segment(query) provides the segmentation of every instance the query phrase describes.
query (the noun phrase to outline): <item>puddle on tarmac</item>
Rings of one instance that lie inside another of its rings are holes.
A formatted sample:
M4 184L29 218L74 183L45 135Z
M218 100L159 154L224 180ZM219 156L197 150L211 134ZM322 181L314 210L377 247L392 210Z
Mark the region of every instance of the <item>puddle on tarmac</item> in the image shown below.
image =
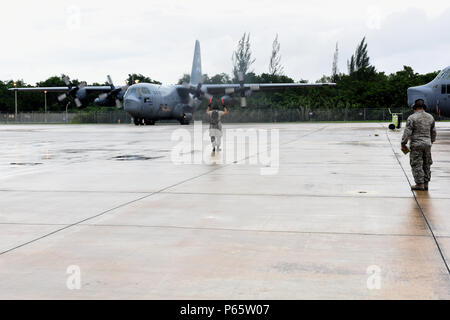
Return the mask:
M60 151L63 153L76 154L80 153L93 152L115 152L118 150L116 149L64 149Z
M368 190L355 190L354 191L350 191L346 192L349 194L358 195L364 196L362 195L374 195L378 194L377 192Z
M156 159L163 158L163 156L147 157L139 155L121 155L123 156L118 156L111 158L118 161L129 161L146 160L151 160Z
M10 165L17 166L31 166L42 165L42 163L36 163L30 162L32 163L10 163Z
M183 155L192 154L200 152L203 152L199 150L192 150L187 152L181 153L180 151L179 155Z
M376 147L376 145L375 144L370 142L352 141L347 141L345 142L340 142L332 143L330 144L339 145L344 145L359 146L372 147Z

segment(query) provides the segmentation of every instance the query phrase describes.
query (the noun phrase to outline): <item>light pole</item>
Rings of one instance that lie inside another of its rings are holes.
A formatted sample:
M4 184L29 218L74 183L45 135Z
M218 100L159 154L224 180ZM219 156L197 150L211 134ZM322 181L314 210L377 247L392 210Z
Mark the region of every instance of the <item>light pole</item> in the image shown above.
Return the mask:
M66 120L65 118L67 124L68 121L68 108L70 104L70 100L66 105Z
M15 82L13 83L15 90L15 121L17 121L18 111L18 105L17 90L17 83Z
M44 95L45 109L45 122L47 122L47 91L44 91Z

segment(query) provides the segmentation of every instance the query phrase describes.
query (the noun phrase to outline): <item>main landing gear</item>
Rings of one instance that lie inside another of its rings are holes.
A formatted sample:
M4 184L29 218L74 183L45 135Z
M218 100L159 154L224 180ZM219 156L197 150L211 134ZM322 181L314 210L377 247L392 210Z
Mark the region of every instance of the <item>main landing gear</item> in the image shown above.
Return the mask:
M155 125L155 120L151 119L138 118L134 118L133 120L135 125L137 126L142 125Z
M189 125L191 120L192 120L192 115L190 114L187 115L185 114L184 113L181 119L179 119L180 124L183 125Z

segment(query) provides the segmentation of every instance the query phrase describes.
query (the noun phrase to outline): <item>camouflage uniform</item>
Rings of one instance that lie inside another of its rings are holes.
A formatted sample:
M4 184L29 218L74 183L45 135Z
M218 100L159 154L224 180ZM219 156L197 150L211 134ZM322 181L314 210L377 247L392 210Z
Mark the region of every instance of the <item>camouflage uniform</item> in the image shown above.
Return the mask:
M411 151L410 156L410 163L415 182L417 185L427 183L431 180L431 172L430 168L432 164L431 147L436 138L435 120L431 115L422 110L420 110L411 115L407 120L406 127L402 139L402 145L406 145L410 139L410 147Z

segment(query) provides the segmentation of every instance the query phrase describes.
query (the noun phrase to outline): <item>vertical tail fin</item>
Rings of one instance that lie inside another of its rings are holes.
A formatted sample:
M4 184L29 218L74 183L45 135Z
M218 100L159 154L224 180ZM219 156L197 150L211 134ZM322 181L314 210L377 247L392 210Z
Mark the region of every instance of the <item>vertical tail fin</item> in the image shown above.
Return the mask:
M202 82L202 72L201 61L200 42L196 39L195 48L193 62L191 76L190 80L190 84L195 86Z

